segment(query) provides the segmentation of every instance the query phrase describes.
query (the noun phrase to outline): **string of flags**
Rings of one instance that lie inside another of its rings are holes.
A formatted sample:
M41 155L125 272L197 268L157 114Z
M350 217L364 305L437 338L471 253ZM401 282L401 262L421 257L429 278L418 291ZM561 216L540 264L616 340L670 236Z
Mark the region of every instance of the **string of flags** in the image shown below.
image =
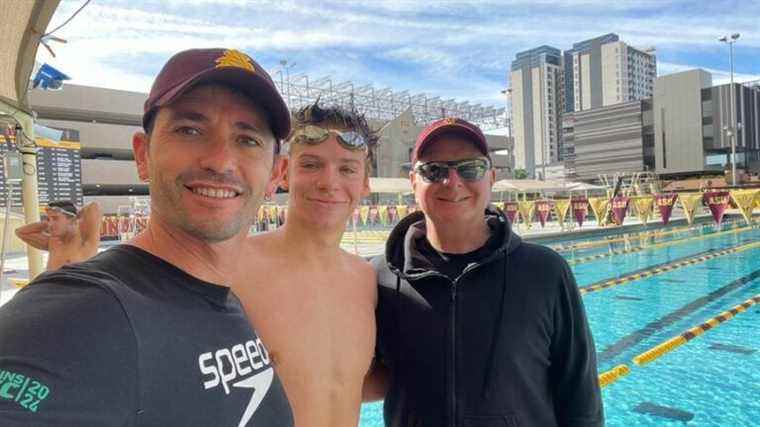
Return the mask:
M692 224L699 209L703 206L707 208L716 224L721 224L725 211L730 207L738 209L746 222L750 224L753 211L760 206L760 189L745 189L741 190L698 192L674 192L637 196L619 196L612 198L574 196L568 199L541 199L529 201L494 202L495 206L503 211L511 223L515 224L519 222L529 227L537 220L543 228L553 214L563 229L570 214L580 228L592 215L600 225L614 224L621 225L627 216L634 215L643 224L652 221L656 211L665 225L669 223L673 209L679 206L683 211L688 223ZM363 205L356 208L351 219L358 226L388 226L397 223L400 219L417 210L416 206L399 205ZM143 216L133 217L105 216L101 225L101 236L117 236L121 233L130 232L138 232L147 226L148 218ZM287 206L275 205L264 205L259 208L257 215L258 224L274 224L278 226L285 222L287 214Z

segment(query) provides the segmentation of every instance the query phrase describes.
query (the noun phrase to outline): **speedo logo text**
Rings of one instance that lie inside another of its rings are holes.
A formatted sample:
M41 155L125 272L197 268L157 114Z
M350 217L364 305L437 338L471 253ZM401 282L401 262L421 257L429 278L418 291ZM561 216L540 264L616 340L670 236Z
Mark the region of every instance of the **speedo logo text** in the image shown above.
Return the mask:
M211 389L221 385L226 395L230 393L230 386L234 384L238 378L245 377L254 372L258 372L270 365L269 354L259 338L255 340L250 340L244 343L234 345L229 348L221 348L213 352L202 353L198 358L200 370L203 375L203 384L205 389Z

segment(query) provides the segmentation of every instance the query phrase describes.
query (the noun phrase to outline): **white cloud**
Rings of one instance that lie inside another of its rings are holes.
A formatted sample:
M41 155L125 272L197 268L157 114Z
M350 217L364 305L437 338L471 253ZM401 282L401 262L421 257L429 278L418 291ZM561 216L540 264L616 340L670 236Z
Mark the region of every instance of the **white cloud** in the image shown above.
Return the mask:
M451 1L426 2L407 0L370 1L323 0L319 2L290 0L112 0L104 3L94 2L57 34L69 40L68 45L53 45L60 58L53 60L40 54L81 83L144 91L162 62L174 52L191 47L235 47L265 59L267 68L276 68L277 59L287 58L298 63L290 73L306 73L313 79L329 74L335 82L352 78L357 85L372 84L377 87L392 85L394 89L485 103L499 107L504 104L500 94L509 65L516 52L545 44L568 50L573 43L610 32L619 33L622 40L639 47L657 46L661 73L673 72L688 63L711 69L719 82L724 62L714 64L714 57L727 48L716 41L718 35L729 32L743 33L737 45L737 61L743 55L760 54L760 33L757 29L758 0L744 0L741 9L684 0L641 0L629 1L583 0ZM81 0L63 1L49 28L57 26L81 5ZM755 80L758 76L758 62L744 62L743 74L737 74L737 80ZM146 58L159 63L145 63Z

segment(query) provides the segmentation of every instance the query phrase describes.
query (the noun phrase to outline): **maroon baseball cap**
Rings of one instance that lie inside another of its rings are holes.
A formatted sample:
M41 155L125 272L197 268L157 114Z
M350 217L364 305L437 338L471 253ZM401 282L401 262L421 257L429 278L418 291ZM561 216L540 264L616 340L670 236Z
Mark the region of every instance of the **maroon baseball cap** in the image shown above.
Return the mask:
M487 142L485 137L481 130L475 125L462 119L456 118L444 118L436 121L427 126L418 136L413 150L411 154L411 161L413 165L417 159L430 144L436 141L438 137L444 134L453 134L464 138L472 142L484 155L490 159Z
M193 49L180 52L169 59L156 78L144 106L143 124L145 128L149 120L159 108L167 105L196 85L201 83L216 82L228 85L241 91L269 113L274 136L279 140L286 138L290 131L291 122L289 109L280 95L268 73L245 53L232 49L214 48L212 49Z

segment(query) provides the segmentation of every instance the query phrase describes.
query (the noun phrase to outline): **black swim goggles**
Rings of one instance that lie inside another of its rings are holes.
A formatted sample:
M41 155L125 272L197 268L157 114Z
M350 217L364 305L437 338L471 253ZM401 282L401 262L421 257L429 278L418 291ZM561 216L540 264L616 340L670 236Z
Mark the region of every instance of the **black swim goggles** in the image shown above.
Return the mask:
M448 178L450 173L450 169L455 169L462 180L468 182L476 182L482 179L491 166L490 161L486 158L477 158L454 161L440 161L418 162L415 164L414 171L423 178L426 183L439 183Z
M354 131L344 131L324 128L312 125L306 125L295 130L290 139L290 143L304 143L310 145L317 145L327 140L331 134L336 136L337 141L345 148L351 150L362 150L368 148L371 142L361 134Z

